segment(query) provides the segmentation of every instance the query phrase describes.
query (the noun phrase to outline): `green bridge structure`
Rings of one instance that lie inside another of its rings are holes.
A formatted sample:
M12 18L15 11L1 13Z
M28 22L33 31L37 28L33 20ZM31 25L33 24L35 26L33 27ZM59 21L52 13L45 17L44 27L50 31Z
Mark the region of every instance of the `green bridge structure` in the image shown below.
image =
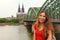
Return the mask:
M34 21L36 21L37 16L39 11L40 11L40 12L44 10L48 12L49 17L50 16L52 23L53 21L55 31L56 33L56 39L59 40L60 40L60 0L46 0L42 6L43 7L33 7L29 8L27 15L24 19L24 24L26 25L30 25L31 24L32 25Z
M50 16L50 17L52 21L52 22L56 23L60 23L60 0L46 0L42 6L43 7L33 7L29 8L27 15L24 19L24 22L27 22L28 25L30 21L30 23L31 23L36 20L39 10L41 12L43 10L47 11L49 16Z

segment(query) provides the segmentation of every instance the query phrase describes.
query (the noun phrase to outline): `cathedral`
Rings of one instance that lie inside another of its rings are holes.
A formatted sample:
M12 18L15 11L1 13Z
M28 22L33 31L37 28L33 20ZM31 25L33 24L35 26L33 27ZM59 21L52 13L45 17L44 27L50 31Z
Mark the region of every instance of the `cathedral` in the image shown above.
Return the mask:
M18 18L22 18L23 20L26 15L26 13L24 11L24 6L23 4L21 9L19 4L18 9L18 11L16 17Z

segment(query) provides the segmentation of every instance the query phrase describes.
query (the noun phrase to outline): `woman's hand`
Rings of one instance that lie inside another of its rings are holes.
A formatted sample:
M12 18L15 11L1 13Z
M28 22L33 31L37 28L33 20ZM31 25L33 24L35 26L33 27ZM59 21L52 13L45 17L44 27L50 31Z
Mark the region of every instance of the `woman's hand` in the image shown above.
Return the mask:
M52 35L53 37L52 32L51 30L50 30L48 30L48 36L47 40L52 40Z

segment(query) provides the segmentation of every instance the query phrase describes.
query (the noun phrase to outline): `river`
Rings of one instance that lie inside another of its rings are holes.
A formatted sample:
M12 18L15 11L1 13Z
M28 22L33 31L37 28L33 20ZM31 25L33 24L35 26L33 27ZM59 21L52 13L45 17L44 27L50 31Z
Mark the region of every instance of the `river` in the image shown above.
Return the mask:
M0 26L0 40L30 40L30 38L26 28L24 25L18 25L16 26L6 25L4 26Z
M6 25L4 26L0 26L0 40L32 40L31 30L31 26L27 26L27 27L23 25ZM60 24L55 24L54 28L55 28L56 35L55 35L57 40L60 40Z

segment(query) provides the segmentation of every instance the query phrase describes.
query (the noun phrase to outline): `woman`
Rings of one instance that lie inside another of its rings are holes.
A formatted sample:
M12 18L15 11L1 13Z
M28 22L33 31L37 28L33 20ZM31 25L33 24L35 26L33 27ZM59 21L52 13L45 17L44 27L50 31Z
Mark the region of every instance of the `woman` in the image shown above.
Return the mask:
M49 17L50 16L48 16L46 11L41 11L40 13L39 11L38 17L35 23L34 23L32 27L33 35L33 40L52 40L52 35L53 37L54 31L53 26Z

